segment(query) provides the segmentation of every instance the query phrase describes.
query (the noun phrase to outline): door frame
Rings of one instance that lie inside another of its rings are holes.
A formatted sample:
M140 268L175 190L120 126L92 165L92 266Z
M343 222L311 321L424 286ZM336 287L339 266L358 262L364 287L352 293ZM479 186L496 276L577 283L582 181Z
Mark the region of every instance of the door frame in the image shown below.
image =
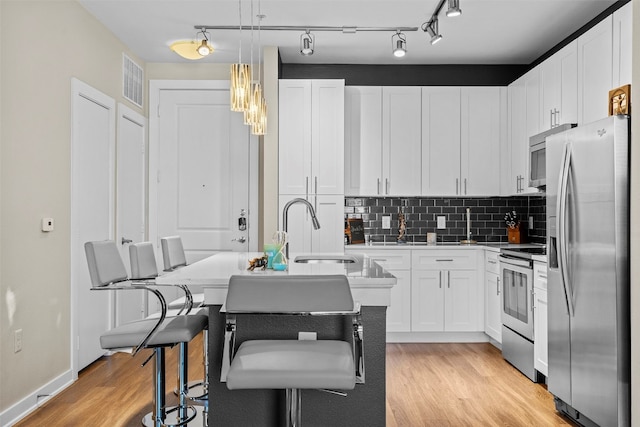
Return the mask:
M149 80L149 112L148 131L149 135L148 160L149 164L148 169L148 235L149 241L153 242L156 248L156 256L160 257L160 244L158 232L158 187L159 135L159 110L160 94L162 90L228 90L230 86L230 80ZM259 139L254 135L250 135L249 148L249 203L248 222L250 226L248 236L249 240L248 251L258 251L258 230L259 226L258 219L258 195L259 189L258 185L259 165L258 159L259 155Z

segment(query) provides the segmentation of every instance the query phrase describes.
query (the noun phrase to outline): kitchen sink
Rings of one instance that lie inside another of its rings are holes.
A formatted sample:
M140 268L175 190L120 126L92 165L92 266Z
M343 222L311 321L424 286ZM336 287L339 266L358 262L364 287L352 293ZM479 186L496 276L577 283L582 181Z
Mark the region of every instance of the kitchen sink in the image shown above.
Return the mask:
M295 263L335 263L339 264L350 263L356 263L357 261L353 256L343 255L300 255L302 256L297 256L294 260Z

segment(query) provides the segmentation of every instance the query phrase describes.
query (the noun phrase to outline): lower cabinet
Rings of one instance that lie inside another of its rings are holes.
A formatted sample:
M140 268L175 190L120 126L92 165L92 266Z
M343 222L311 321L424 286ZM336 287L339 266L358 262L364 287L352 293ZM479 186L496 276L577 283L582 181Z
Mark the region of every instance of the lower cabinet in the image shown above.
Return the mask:
M548 324L547 283L546 266L544 263L534 262L534 309L533 313L534 319L534 369L548 377Z
M487 250L485 258L485 333L498 343L501 343L502 339L501 301L501 289L498 259L498 253Z

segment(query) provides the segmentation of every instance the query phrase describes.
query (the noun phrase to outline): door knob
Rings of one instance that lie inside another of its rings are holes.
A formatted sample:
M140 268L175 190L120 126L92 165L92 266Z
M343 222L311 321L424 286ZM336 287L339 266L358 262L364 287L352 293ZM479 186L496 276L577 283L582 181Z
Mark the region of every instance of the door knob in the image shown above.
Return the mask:
M246 238L244 236L240 236L242 237L232 239L231 241L236 241L240 243L241 243L241 244L246 242Z
M122 236L121 243L123 245L124 245L128 243L132 243L133 241L131 239L127 239L123 237Z

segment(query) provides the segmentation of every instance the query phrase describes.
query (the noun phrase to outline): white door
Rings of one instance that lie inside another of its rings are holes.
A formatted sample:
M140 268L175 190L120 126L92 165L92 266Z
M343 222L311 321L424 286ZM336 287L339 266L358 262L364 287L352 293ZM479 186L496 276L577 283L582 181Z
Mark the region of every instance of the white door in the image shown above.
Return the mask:
M440 332L444 330L444 284L446 284L446 277L447 271L439 270L413 270L411 276L411 331Z
M146 118L122 104L118 104L117 130L117 189L116 240L129 275L131 274L129 256L129 241L137 243L145 240L146 199L145 184L146 177L145 154ZM137 291L115 292L116 306L116 325L143 318L146 314L146 292L142 290Z
M111 328L113 318L111 298L111 292L101 291L90 291L91 285L83 243L90 241L112 239L114 235L113 228L114 221L115 141L115 103L113 99L76 79L72 79L72 102L71 181L72 185L71 204L71 276L72 298L71 311L72 363L73 375L77 378L77 372L106 353L100 346L99 335Z
M156 176L150 171L157 184L157 238L170 235L181 235L188 264L220 251L247 251L251 240L250 199L250 128L243 124L243 114L230 111L228 83L227 87L204 89L160 89L158 95L157 142ZM156 138L150 138L150 144L156 144Z
M478 274L476 270L450 270L443 273L443 287L446 287L444 301L444 331L484 331L484 325L481 321L479 308L485 306L479 303L484 296L479 290L477 279ZM446 283L444 275L446 272Z

